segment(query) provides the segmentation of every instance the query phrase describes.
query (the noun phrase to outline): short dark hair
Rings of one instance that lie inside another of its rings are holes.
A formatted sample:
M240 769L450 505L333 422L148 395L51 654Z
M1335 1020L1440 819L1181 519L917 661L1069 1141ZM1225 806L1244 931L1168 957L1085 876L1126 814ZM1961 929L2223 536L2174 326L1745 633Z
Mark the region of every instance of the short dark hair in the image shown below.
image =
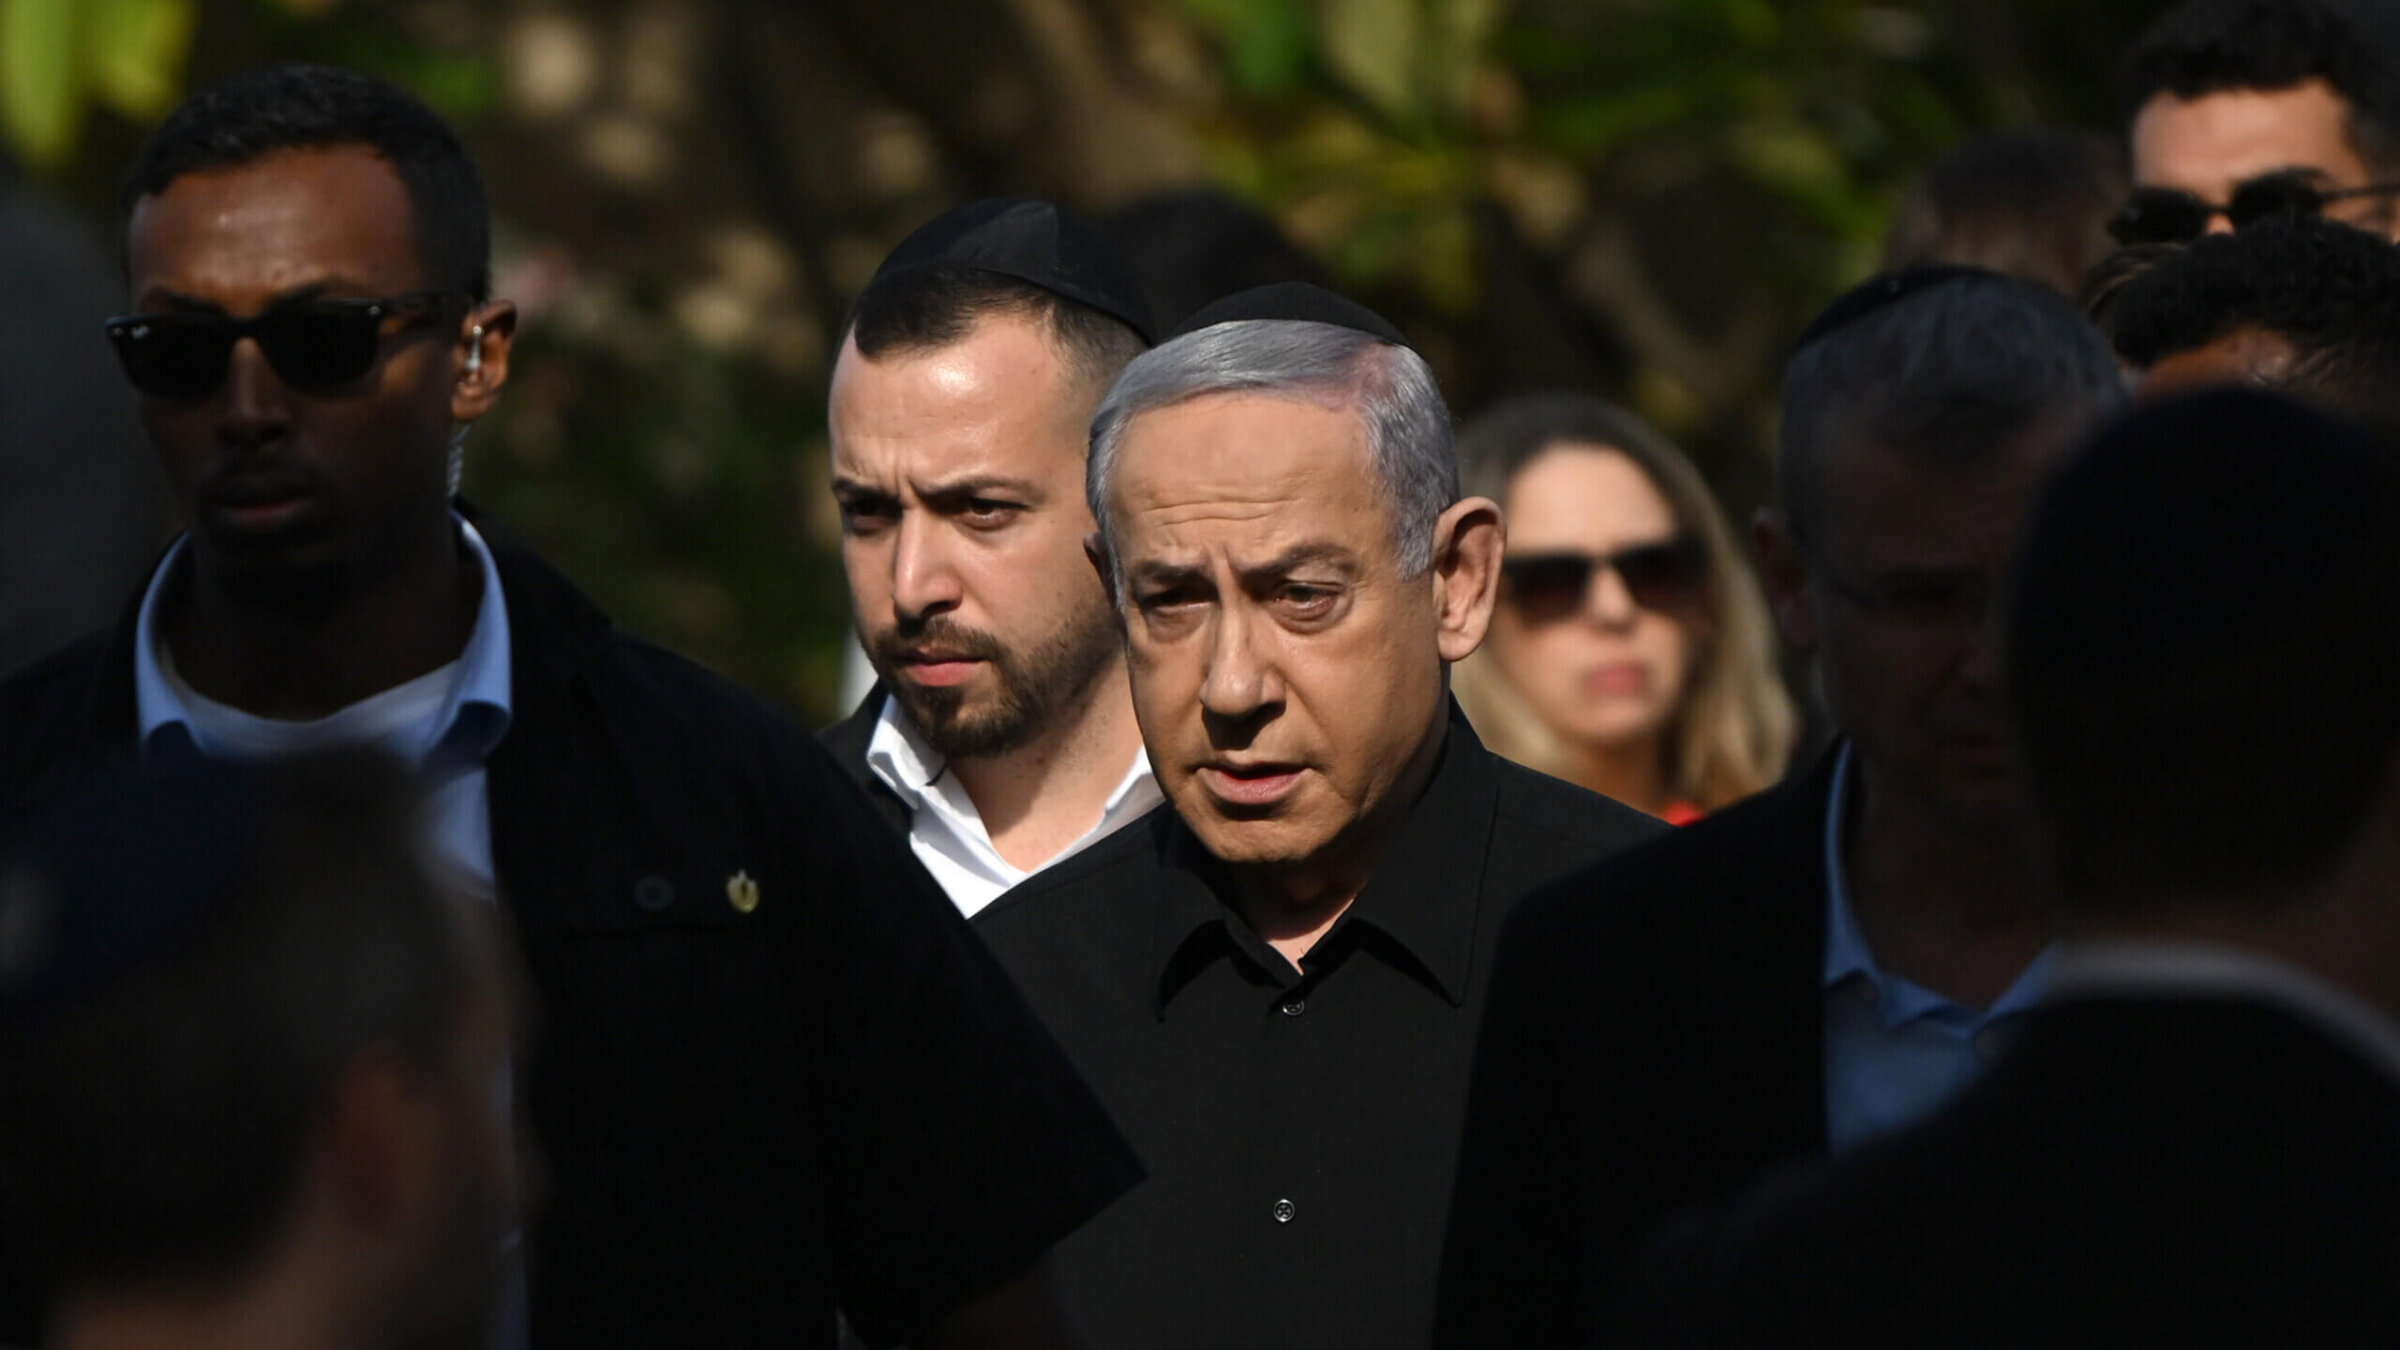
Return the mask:
M2159 93L2187 100L2225 91L2286 89L2321 78L2351 106L2350 135L2363 158L2388 167L2400 158L2400 90L2396 90L2393 58L2372 35L2323 0L2191 0L2164 15L2139 39L2123 65L2124 117L2128 124Z
M2202 237L2125 286L2115 303L2114 336L2117 352L2135 368L2145 369L2171 356L2213 344L2248 328L2282 337L2296 353L2285 386L2361 416L2388 418L2400 413L2400 246L2347 225L2317 218L2262 222L2235 232Z
M363 1050L383 1049L430 1071L441 1062L472 978L456 910L430 876L412 790L398 766L361 750L299 757L256 770L209 764L114 777L44 820L0 860L15 903L81 907L81 920L53 920L51 970L32 973L38 995L9 1004L0 1035L0 1226L46 1296L229 1281L266 1251L298 1188L307 1144L342 1074ZM117 969L128 941L149 946L141 961ZM16 936L43 926L16 915Z
M249 69L184 102L154 131L141 149L122 191L121 206L128 219L136 204L190 173L248 165L280 151L356 146L369 149L393 168L409 196L428 288L461 292L480 302L490 294L490 208L482 179L455 133L420 100L388 83L352 70L320 65L290 64Z
M1926 263L1968 264L2037 282L2063 294L2074 294L2088 271L2113 250L2106 223L2123 204L2129 186L2119 144L2097 134L2039 128L1977 136L1947 151L1913 181L1893 219L1884 245L1884 267L1897 268Z
M2020 725L2028 796L2061 910L2097 915L2169 908L2199 895L2265 906L2329 874L2364 821L2400 749L2400 534L2393 456L2376 438L2336 417L2268 392L2227 387L2148 404L2106 428L2062 469L2031 511L2005 600L2004 679Z
M1040 323L1072 373L1092 387L1095 403L1125 366L1149 346L1127 323L1032 283L999 272L951 263L898 270L878 277L854 300L844 327L862 355L873 361L893 352L906 353L937 350L962 340L987 316L1005 314Z
M1872 280L1835 302L1785 368L1776 455L1781 506L1792 527L1804 534L1819 526L1818 479L1826 444L1858 436L1911 460L1969 464L1994 456L2049 417L2091 417L2111 410L2125 398L2123 376L2106 342L2066 299L2039 284L1996 274L1961 270L1902 293L1886 304L1867 299L1879 283ZM1825 325L1846 306L1859 308L1856 317Z

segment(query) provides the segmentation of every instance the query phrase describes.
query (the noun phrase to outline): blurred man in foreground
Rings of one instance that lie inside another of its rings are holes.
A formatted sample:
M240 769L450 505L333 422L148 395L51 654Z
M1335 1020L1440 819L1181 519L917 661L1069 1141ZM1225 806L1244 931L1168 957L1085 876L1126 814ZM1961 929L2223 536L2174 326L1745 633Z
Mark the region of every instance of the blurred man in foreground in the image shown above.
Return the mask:
M486 1343L514 1192L506 1119L491 1098L508 1039L491 926L432 880L429 849L397 766L365 753L296 759L264 772L199 761L168 772L114 777L0 845L0 1151L0 1227L34 1272L54 1314L47 1345L310 1350L477 1350Z
M2265 394L2225 389L2147 407L2103 434L2042 500L2010 590L2006 680L2021 727L2028 800L2063 938L2057 992L1987 1078L1928 1124L1750 1197L1719 1226L1692 1225L1646 1259L1613 1343L1642 1346L2389 1346L2400 1341L2400 1149L2400 686L2400 505L2388 450L2322 414Z
M1243 293L1200 311L1183 334L1130 364L1095 418L1090 474L1095 560L1114 587L1144 740L1171 805L999 900L977 925L1136 1144L1153 1175L1060 1249L1068 1287L1107 1344L1199 1350L1377 1350L1424 1345L1468 1063L1499 921L1528 888L1656 829L1647 815L1500 760L1483 748L1447 694L1447 667L1482 641L1494 600L1503 543L1498 507L1459 493L1448 415L1424 363L1379 316L1296 282Z
M2390 237L2400 236L2400 83L2393 56L2326 0L2190 0L2158 21L2136 46L2126 63L2128 136L2134 192L2111 227L2121 243L2178 242L2268 219L2322 215Z
M2267 222L2237 233L2203 238L2126 284L2115 300L2113 338L2120 357L2141 375L2141 390L2147 397L2221 382L2285 390L2364 418L2400 422L2400 247L2379 236L2323 219Z
M1650 1226L1684 1202L1730 1193L1772 1165L1847 1147L1926 1115L1977 1075L2042 990L2051 928L2032 888L2014 811L2017 777L1998 686L1993 597L2032 490L2092 418L2124 400L2119 369L2100 336L2060 297L2031 283L1967 269L1925 268L1878 277L1836 301L1812 324L1785 370L1777 506L1756 527L1764 580L1787 638L1813 658L1836 743L1817 765L1765 795L1546 888L1520 909L1500 947L1462 1152L1440 1324L1444 1346L1575 1343L1589 1307Z
M1141 816L1161 801L1130 704L1112 608L1082 549L1094 525L1082 491L1088 426L1093 410L1125 364L1149 345L1140 287L1095 229L1048 202L989 200L957 208L922 227L893 252L855 303L830 388L829 431L855 625L880 682L850 718L823 734L830 749L895 824L962 913L971 916L1011 886Z
M422 104L386 84L332 67L278 67L242 74L170 115L142 152L125 193L133 312L107 325L188 528L125 621L0 683L0 812L54 795L113 762L257 757L362 741L394 750L430 782L444 866L498 904L523 947L543 1016L508 1102L544 1151L553 1199L522 1244L529 1327L505 1336L544 1346L831 1345L837 1302L872 1341L935 1346L1062 1343L1069 1337L1045 1282L1044 1251L1139 1176L1121 1140L971 932L814 740L757 701L683 660L623 635L555 570L455 503L458 435L495 406L508 375L514 308L489 296L489 215L479 176L454 135Z

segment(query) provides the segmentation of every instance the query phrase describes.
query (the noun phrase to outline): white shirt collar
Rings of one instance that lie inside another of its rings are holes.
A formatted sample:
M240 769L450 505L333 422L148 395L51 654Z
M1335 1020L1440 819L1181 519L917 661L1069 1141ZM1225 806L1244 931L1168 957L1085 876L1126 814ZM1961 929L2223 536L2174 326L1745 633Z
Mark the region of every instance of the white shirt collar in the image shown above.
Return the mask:
M2110 994L2236 996L2274 1005L2313 1024L2351 1046L2386 1073L2400 1080L2400 1022L2352 993L2300 967L2251 951L2196 941L2119 941L2062 944L2051 992L2052 999Z
M869 769L902 800L911 813L910 840L913 849L963 913L970 916L1032 874L1071 857L1163 802L1145 750L1138 748L1124 776L1106 800L1100 818L1089 831L1034 869L1018 869L999 854L964 786L907 719L895 698L885 695L865 757Z

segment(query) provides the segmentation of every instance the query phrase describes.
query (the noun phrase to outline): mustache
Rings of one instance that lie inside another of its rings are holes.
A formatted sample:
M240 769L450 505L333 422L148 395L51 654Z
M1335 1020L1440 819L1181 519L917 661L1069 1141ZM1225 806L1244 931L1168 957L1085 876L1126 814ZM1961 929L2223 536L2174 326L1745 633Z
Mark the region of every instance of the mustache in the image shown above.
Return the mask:
M318 468L291 459L278 453L263 456L245 455L228 456L206 474L196 486L197 495L205 502L239 506L314 494L320 490L325 475Z
M997 662L1005 656L1005 649L998 639L989 633L954 622L946 616L938 615L921 621L904 622L888 633L878 637L870 645L874 654L883 661L894 662L906 659L917 649L934 648L971 658Z

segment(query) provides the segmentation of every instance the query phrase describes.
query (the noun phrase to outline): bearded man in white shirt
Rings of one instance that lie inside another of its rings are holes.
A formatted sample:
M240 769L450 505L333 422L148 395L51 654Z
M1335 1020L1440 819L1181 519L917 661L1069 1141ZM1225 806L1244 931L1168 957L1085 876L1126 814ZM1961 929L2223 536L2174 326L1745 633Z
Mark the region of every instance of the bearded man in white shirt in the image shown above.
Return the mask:
M1094 228L1049 202L992 199L957 208L922 227L893 252L855 302L831 380L832 489L843 520L843 555L857 632L879 680L857 711L822 737L961 910L970 916L1024 878L1077 852L1160 803L1132 710L1113 608L1084 548L1095 527L1082 491L1089 419L1121 368L1151 343L1151 321L1137 280Z

